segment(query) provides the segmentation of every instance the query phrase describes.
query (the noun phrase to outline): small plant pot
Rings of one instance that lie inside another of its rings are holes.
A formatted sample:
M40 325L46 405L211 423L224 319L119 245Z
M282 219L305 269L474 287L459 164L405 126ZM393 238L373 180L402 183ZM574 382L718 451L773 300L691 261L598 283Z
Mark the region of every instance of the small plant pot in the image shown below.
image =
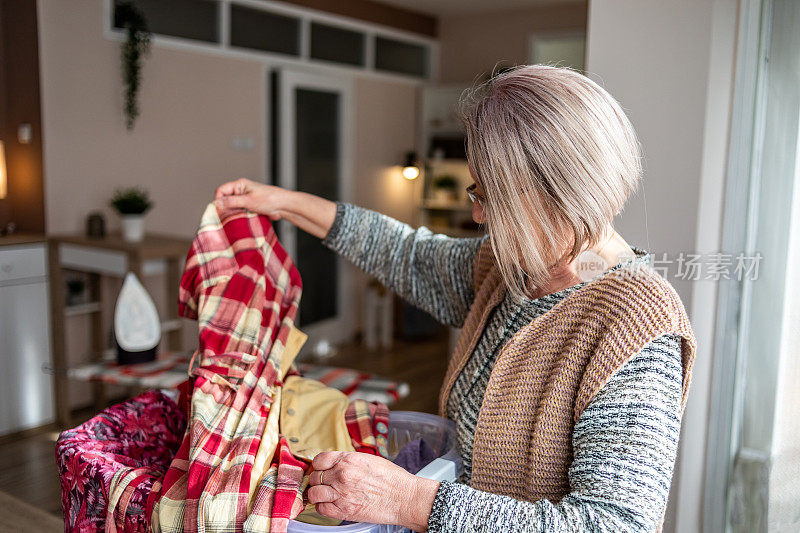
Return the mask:
M140 242L144 237L144 232L145 226L144 219L144 215L120 215L122 226L122 232L123 240L127 242Z

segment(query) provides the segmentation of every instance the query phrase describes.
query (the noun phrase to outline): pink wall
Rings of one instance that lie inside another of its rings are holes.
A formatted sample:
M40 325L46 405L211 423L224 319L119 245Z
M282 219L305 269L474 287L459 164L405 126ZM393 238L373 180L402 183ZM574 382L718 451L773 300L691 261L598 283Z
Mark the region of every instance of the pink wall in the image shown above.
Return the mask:
M103 210L111 227L118 227L118 219L106 203L118 186L141 185L149 190L156 204L147 217L148 231L192 236L204 206L212 198L215 187L226 179L244 177L260 180L265 178L266 83L268 63L214 55L202 51L169 49L155 44L145 61L140 102L141 114L132 133L125 130L122 108L122 84L120 78L119 43L103 36L102 0L39 0L46 210L48 233L83 231L85 217L90 211ZM414 84L361 77L354 81L354 124L353 201L410 221L409 190L397 167L406 151L414 148L418 90ZM68 362L81 362L89 351L83 318L72 318L68 325ZM352 306L356 327L360 324L360 293L366 278L360 276L353 285ZM254 150L237 152L230 147L232 137L248 137L254 140ZM145 280L159 305L162 279ZM88 388L75 387L74 405L86 404ZM117 290L113 283L106 288L112 296Z
M104 210L112 227L119 223L106 202L118 186L144 185L157 202L147 218L148 230L191 236L204 206L212 198L215 186L230 178L265 179L265 105L267 64L259 61L217 56L202 52L176 50L154 45L144 64L140 103L141 113L132 132L126 131L122 111L122 84L120 78L119 43L103 37L101 0L40 0L42 95L48 232L83 231L85 215L94 210ZM356 201L407 218L406 198L395 190L405 182L391 167L401 162L404 152L414 147L417 88L409 83L360 78L355 81L355 180ZM230 147L232 137L252 137L256 148L239 152Z
M154 47L144 66L140 104L141 114L132 132L126 131L123 120L119 52L119 43L103 37L101 0L41 0L40 5L42 92L45 153L47 232L78 231L88 211L103 209L112 225L118 223L106 203L116 187L137 184L149 189L157 204L147 217L150 230L188 235L193 232L203 205L212 197L214 187L226 178L244 176L259 178L263 175L263 129L265 82L264 66L258 63ZM238 135L255 138L255 150L237 153L229 147L230 138Z
M486 13L446 16L440 18L439 33L441 44L440 78L442 83L456 83L471 82L484 73L489 73L498 61L506 61L510 64L521 64L527 61L527 43L530 35L537 32L552 32L576 30L585 31L587 18L587 2L578 1L574 3L537 6L528 8Z

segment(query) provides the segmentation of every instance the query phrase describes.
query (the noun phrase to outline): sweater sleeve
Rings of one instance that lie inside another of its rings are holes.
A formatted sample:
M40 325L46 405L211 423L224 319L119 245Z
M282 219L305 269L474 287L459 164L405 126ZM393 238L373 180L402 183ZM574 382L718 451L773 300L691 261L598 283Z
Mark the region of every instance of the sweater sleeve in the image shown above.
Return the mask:
M681 342L677 335L664 335L651 343L616 372L582 413L573 430L574 458L569 470L570 493L556 504L546 500L527 502L485 492L458 483L442 483L435 499L428 525L430 533L465 531L553 532L580 531L625 532L655 532L665 511L677 451L681 417L682 377Z
M459 239L433 233L423 226L416 230L405 224L377 212L340 202L337 206L337 214L331 229L323 241L326 246L348 259L410 303L429 313L440 322L457 327L462 326L474 297L474 290L472 276L474 259L483 238Z

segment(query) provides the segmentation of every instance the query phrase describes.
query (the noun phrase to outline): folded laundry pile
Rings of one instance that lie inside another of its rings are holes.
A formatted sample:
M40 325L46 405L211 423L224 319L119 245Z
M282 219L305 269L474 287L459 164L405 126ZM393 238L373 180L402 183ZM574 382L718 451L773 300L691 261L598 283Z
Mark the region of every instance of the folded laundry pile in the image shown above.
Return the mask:
M306 337L293 326L302 290L300 276L265 217L242 211L219 214L212 203L206 210L186 263L180 289L180 315L199 321L199 347L190 366L191 383L186 413L162 393L150 392L108 409L80 427L63 433L55 447L61 478L66 531L91 531L104 530L184 532L204 530L247 531L285 531L289 521L304 510L303 496L311 459L320 451L337 449L387 455L388 410L384 404L349 399L341 392L300 376L293 363Z

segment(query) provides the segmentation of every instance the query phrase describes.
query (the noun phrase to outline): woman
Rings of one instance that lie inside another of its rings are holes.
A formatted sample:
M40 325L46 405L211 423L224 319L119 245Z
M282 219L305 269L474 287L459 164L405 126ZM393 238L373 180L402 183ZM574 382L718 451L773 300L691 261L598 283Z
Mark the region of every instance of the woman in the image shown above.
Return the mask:
M314 459L308 496L321 514L348 520L401 525L417 531L653 531L660 527L668 496L695 347L685 310L671 286L646 266L650 256L629 246L611 225L641 177L640 151L632 126L614 99L594 82L571 70L540 66L522 66L494 77L463 100L462 117L466 132L474 222L487 225L487 238L454 239L413 228L370 210L240 179L219 187L216 200L222 207L242 207L296 224L442 322L463 329L448 369L440 400L442 413L454 421L465 472L459 483L441 483L412 476L384 459L357 453L326 452Z

